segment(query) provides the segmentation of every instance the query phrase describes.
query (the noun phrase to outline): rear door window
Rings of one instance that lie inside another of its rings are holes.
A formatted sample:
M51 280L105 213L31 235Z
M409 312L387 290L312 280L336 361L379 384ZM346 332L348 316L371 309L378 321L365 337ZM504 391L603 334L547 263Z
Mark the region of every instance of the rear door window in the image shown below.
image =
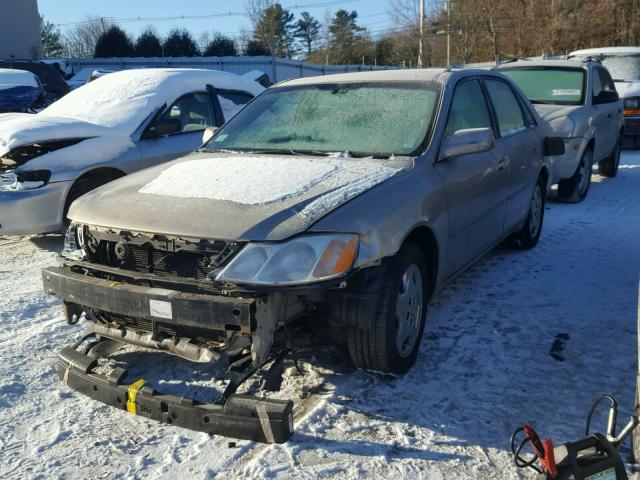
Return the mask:
M520 104L517 99L511 87L506 83L502 81L490 79L486 79L485 81L489 95L493 104L501 137L512 134L527 127Z
M457 85L454 92L445 130L445 136L451 136L460 130L476 128L492 128L491 119L485 97L480 84L477 80L467 80Z

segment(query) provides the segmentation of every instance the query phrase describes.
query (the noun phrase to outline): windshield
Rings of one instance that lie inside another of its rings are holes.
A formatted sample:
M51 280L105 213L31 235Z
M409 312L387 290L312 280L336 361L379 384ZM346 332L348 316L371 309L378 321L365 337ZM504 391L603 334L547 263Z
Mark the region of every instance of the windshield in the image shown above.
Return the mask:
M567 105L582 105L584 98L584 70L577 68L534 67L503 69L499 71L512 79L523 91L532 103Z
M608 69L614 81L640 81L640 55L599 55L594 57L601 61L604 66ZM583 59L588 57L575 57Z
M329 154L343 152L352 156L382 156L414 154L425 143L432 123L440 89L439 83L380 83L319 84L291 87L273 88L260 95L219 131L207 145L206 149L220 149L282 153Z

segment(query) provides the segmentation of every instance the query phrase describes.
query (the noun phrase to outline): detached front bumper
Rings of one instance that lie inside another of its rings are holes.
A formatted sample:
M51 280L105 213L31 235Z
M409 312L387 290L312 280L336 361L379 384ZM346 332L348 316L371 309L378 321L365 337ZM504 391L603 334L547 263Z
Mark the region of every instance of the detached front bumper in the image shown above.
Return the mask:
M60 230L63 210L67 192L71 182L54 182L33 190L13 191L0 191L0 236L40 234Z
M127 370L118 367L108 376L96 374L93 370L97 364L97 360L82 353L72 347L66 347L58 357L58 371L60 379L69 387L96 400L116 408L163 423L173 425L192 430L236 438L269 443L284 443L293 433L293 402L286 400L263 399L239 394L233 394L217 403L206 404L182 397L163 395L144 385L144 381L140 379L126 384Z

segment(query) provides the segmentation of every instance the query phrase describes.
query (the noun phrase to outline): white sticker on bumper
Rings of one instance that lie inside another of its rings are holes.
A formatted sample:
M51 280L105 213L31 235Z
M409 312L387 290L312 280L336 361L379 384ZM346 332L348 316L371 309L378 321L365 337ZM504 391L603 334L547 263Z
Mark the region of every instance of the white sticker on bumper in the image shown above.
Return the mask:
M149 301L150 315L155 317L167 319L172 319L172 307L170 302L151 299Z

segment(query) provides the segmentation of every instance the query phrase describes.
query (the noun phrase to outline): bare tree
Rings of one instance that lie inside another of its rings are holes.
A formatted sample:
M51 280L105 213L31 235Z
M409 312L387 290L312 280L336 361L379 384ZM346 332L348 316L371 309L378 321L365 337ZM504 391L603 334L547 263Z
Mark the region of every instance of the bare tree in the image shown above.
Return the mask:
M104 17L92 16L87 16L85 20L69 28L64 35L64 43L68 56L73 57L89 57L93 56L96 44L100 36L108 30L114 24Z

